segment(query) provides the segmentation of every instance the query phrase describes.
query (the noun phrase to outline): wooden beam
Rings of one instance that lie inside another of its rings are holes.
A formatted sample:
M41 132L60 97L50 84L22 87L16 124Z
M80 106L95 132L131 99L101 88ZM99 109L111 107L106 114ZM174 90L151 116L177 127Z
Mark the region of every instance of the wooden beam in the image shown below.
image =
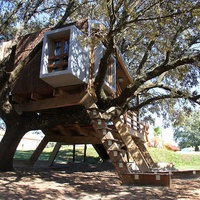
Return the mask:
M74 126L76 130L77 130L79 134L87 136L94 136L95 134L95 132L93 131L88 130L81 127L79 126L81 125L75 124L75 126Z
M64 142L66 144L101 144L101 142L99 138L95 137L91 137L87 136L89 137L81 136L70 136L72 137L61 135L63 136L57 135L49 135L47 136L49 141L54 142Z
M82 99L80 102L81 104L85 106L86 109L93 106L94 104L95 106L94 101L94 100L92 96L88 93L86 93L86 94Z
M48 129L43 129L41 130L45 135L46 136L48 137L50 135L54 135L54 132L52 130Z
M75 161L76 153L75 155L76 150L76 146L77 145L73 144L73 162L75 162Z
M55 159L59 151L62 144L63 143L57 142L56 145L55 145L53 150L49 158L48 163L49 166L52 166Z
M140 139L133 138L134 141L140 150L140 151L143 155L146 160L146 161L151 168L153 168L155 164L155 163L152 158L144 144Z
M14 106L15 110L19 112L27 112L44 110L54 108L56 108L68 106L80 105L83 98L84 98L85 94L86 93L80 93L78 94L73 94L69 95L66 97L61 97L45 99L37 101L32 101L25 103L18 104Z
M70 135L68 131L66 131L66 130L62 125L58 125L57 127L61 134L64 135Z
M53 90L53 96L58 97L68 97L70 94L66 92L60 88L57 88Z
M43 96L39 94L34 92L35 93L31 93L31 99L37 101L37 100L41 100L45 98Z
M31 156L29 160L33 165L34 165L40 155L48 143L48 140L46 136L45 136L40 143L36 149Z
M104 147L103 144L93 144L93 146L96 151L101 158L104 162L110 160L110 158L108 154L107 153L107 152Z
M26 98L21 97L16 95L15 95L13 96L12 97L12 101L18 103L23 103L27 102Z
M170 172L172 173L172 180L173 178L178 179L184 179L195 178L199 178L200 176L200 170L182 170L178 171L174 171Z

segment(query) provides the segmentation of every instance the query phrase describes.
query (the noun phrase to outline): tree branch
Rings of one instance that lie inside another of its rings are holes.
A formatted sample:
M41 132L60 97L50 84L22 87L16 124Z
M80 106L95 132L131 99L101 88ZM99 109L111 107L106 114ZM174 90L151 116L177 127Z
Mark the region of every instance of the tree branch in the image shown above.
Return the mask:
M126 104L136 95L135 93L138 89L141 86L147 81L159 76L165 72L176 68L182 65L187 64L191 64L195 62L200 61L200 53L195 55L189 56L187 56L181 59L176 60L166 65L165 66L161 65L157 67L151 71L141 76L134 80L134 82L126 87L122 92L119 97L118 97L113 100L113 104L119 105L120 106L124 106L124 104Z
M156 101L162 100L165 99L175 98L179 98L182 96L176 95L178 96L173 96L173 97L170 95L160 95L162 96L158 96L150 98L145 101L144 100L141 104L140 102L139 104L134 106L130 108L130 110L137 111L143 107L148 105Z
M159 1L155 1L155 2L144 9L142 11L140 10L138 14L134 19L127 21L126 25L134 23L138 21L142 21L144 20L140 20L139 17L142 16L148 11L156 5L159 4L165 0L157 0Z
M5 96L2 96L3 92L4 94L5 88L9 87L7 85L7 83L8 81L11 73L6 71L6 66L9 66L9 68L13 68L14 62L13 57L14 59L16 48L16 44L14 47L13 45L10 55L7 56L0 64L0 96L2 100Z
M145 52L143 57L136 72L137 74L141 74L141 71L148 58L150 52L155 42L156 41L150 41L150 43L148 44L146 52Z
M191 95L187 92L182 91L175 88L172 88L166 85L161 84L161 85L156 86L159 88L161 88L165 90L170 92L172 94L169 94L173 97L177 95L179 95L179 96L194 102L195 103L200 105L200 100L199 102L200 98L200 94L198 94L194 96Z
M53 29L57 29L61 27L65 22L69 16L70 16L73 11L72 11L75 4L75 1L74 0L70 1L70 2L67 7L66 6L65 12L62 18L61 19L56 25Z
M156 17L142 18L136 20L138 21L150 21L151 19L151 21L160 19L171 18L184 13L191 12L194 10L199 9L200 7L200 5L197 5L192 8L188 10L185 10L172 13L168 15L165 15Z
M15 15L22 6L24 2L24 0L21 0L15 7L13 11L12 11L10 15L3 24L1 24L0 34L2 34L5 30L9 24L12 20Z
M192 64L198 61L200 61L200 52L197 54L195 54L190 56L186 56L184 57L171 62L172 63L169 63L165 65L162 64L154 69L148 73L146 74L146 78L144 79L149 80L150 80L150 79L160 75L161 74L168 71L176 68L183 65L188 64Z

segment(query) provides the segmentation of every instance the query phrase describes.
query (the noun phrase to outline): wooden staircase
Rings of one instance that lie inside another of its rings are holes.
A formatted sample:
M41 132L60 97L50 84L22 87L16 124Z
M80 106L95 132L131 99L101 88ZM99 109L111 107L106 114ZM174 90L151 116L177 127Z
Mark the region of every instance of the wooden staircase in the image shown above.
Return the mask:
M90 101L85 104L88 114L92 121L92 125L96 132L109 156L111 161L114 166L119 177L123 184L148 185L153 185L170 186L171 178L169 174L164 173L155 174L152 170L155 164L147 150L142 139L138 136L141 134L140 131L135 129L126 123L123 119L119 117L111 121L106 120L103 115L94 102L90 98ZM132 164L136 164L139 170L132 169Z

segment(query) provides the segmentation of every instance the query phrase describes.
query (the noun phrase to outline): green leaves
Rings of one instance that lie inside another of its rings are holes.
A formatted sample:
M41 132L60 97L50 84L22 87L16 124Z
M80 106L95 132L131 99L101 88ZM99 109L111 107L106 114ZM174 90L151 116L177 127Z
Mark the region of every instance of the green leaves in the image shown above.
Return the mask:
M197 150L199 145L200 147L200 111L195 111L189 116L185 116L183 123L180 125L175 127L175 134L174 134L176 141L178 141L181 148L187 147L194 146Z
M90 1L86 0L66 0L48 0L44 1L40 0L33 0L14 1L2 0L0 11L0 22L2 25L0 32L0 41L10 40L21 34L25 34L36 31L45 27L53 27L60 22L63 24L82 19L95 19L104 22L107 31L103 31L95 38L85 37L82 43L101 42L110 49L109 44L119 47L123 55L127 68L134 80L132 84L127 86L118 99L113 99L113 102L117 102L121 105L135 101L135 95L139 93L141 99L140 104L137 108L133 102L132 109L145 108L149 111L165 115L167 120L172 120L178 116L178 112L173 109L173 105L179 105L180 110L186 110L183 105L190 107L190 102L198 103L197 99L199 94L191 94L195 87L199 87L199 63L198 56L200 57L199 41L200 21L199 17L200 11L198 1L195 0L163 1L146 0L148 1L132 0L127 1L121 0L110 1L98 0L94 0ZM163 74L162 79L158 78ZM196 59L188 59L192 57ZM142 114L147 113L146 110ZM152 41L155 44L151 45Z
M155 136L160 136L162 133L162 128L159 126L155 127L153 129L154 133L153 131L154 135Z

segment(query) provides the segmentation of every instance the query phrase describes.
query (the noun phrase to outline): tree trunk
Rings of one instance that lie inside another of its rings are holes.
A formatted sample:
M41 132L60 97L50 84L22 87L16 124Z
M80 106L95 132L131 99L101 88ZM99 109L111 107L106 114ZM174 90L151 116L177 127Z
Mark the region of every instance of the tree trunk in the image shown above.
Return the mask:
M0 143L0 171L11 171L14 169L13 166L13 161L14 155L18 145L25 134L27 132L21 127L23 126L17 127L14 125L7 127L5 134Z
M199 146L195 146L195 151L199 151Z

